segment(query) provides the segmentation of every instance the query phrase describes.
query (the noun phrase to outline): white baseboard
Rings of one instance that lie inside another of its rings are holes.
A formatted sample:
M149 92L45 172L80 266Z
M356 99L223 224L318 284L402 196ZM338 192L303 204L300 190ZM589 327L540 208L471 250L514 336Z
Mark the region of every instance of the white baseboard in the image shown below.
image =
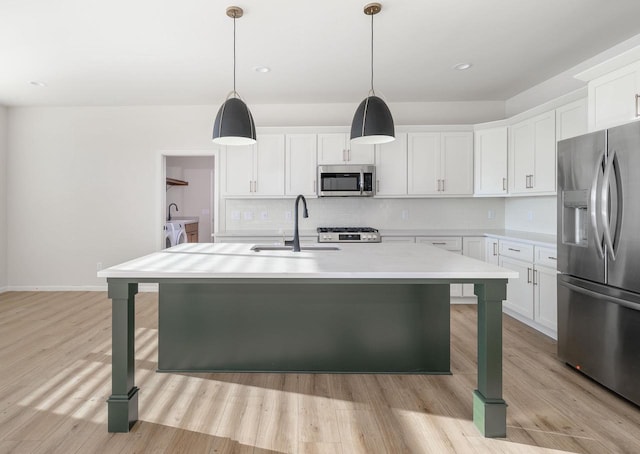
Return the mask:
M7 287L0 287L0 294L3 293L8 292L9 290L9 288Z
M542 325L514 311L510 309L503 306L503 312L513 318L551 338L557 341L557 332Z
M477 304L477 298L478 297L475 296L471 297L450 297L450 304Z
M66 291L90 291L107 292L107 284L96 286L10 286L0 289L0 293L8 291L14 291L18 292L23 291L38 291L43 292ZM141 283L138 287L138 292L158 292L158 284L152 283Z

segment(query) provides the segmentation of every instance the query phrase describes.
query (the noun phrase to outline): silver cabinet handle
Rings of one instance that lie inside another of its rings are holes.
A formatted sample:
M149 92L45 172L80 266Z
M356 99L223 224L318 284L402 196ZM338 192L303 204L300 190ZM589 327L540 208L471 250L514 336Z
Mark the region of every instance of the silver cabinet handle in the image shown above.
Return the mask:
M433 245L445 245L448 243L444 242L432 242Z
M347 160L346 155L346 151L347 150L343 149L343 161L346 162Z
M530 177L530 188L534 188L535 186L534 174L531 174Z
M495 256L499 255L497 253L497 244L498 246L497 242L493 242L493 255Z
M557 258L556 257L548 256L548 259L552 260L557 261Z
M527 283L532 283L531 274L532 269L528 267L527 270Z
M257 193L257 180L254 180L254 192Z
M533 284L534 286L538 285L538 278L537 280L538 270L533 269Z
M379 180L376 180L376 192L379 192Z
M249 181L250 185L250 193L254 192L253 191L253 181L251 180Z
M639 107L640 103L639 101L640 97L640 94L636 94L635 97L636 116L637 117L639 117L640 115Z
M506 178L503 177L502 180L502 189L506 191L507 187L506 189Z
M516 252L521 252L521 250L513 248L508 248L508 250Z
M442 192L443 192L447 191L445 189L445 179L442 179Z
M312 193L316 192L316 180L313 180L313 182Z

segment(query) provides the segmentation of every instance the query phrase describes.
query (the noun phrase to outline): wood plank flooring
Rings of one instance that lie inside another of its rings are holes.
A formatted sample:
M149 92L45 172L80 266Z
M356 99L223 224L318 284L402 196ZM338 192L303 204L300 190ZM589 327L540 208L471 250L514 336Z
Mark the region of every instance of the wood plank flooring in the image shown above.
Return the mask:
M140 388L140 420L129 434L107 434L105 401L110 393L110 303L105 292L9 292L0 295L0 453L338 453L342 454L451 453L640 453L640 409L557 361L554 341L504 315L504 396L509 406L507 439L484 439L472 424L472 394L476 379L476 306L452 305L452 376L357 374L157 374L157 293L137 294L136 319L136 382Z

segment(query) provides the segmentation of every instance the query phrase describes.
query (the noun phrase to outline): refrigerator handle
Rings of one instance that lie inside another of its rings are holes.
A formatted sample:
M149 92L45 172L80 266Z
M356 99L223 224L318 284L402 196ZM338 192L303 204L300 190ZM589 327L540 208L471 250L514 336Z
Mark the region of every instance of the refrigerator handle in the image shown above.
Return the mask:
M595 236L595 240L596 248L599 258L604 258L604 253L601 242L601 236L598 230L597 215L597 187L599 174L606 150L603 150L598 159L595 167L594 172L590 195L590 203L591 207L590 214L591 225Z
M600 196L601 205L600 214L603 226L603 230L605 241L612 261L616 259L609 222L609 194L611 183L611 174L616 153L614 149L610 153L604 172L603 183Z

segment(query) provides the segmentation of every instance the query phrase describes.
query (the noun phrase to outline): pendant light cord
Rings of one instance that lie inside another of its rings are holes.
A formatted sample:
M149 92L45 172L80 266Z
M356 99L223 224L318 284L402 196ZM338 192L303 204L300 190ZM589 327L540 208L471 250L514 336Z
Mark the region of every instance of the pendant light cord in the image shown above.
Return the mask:
M235 96L236 94L237 97L236 86L236 15L234 12L233 19L233 90Z
M371 14L371 92L374 96L375 95L374 86L374 71L373 67L374 63L374 53L373 49L374 41L374 29L373 24L374 14Z

